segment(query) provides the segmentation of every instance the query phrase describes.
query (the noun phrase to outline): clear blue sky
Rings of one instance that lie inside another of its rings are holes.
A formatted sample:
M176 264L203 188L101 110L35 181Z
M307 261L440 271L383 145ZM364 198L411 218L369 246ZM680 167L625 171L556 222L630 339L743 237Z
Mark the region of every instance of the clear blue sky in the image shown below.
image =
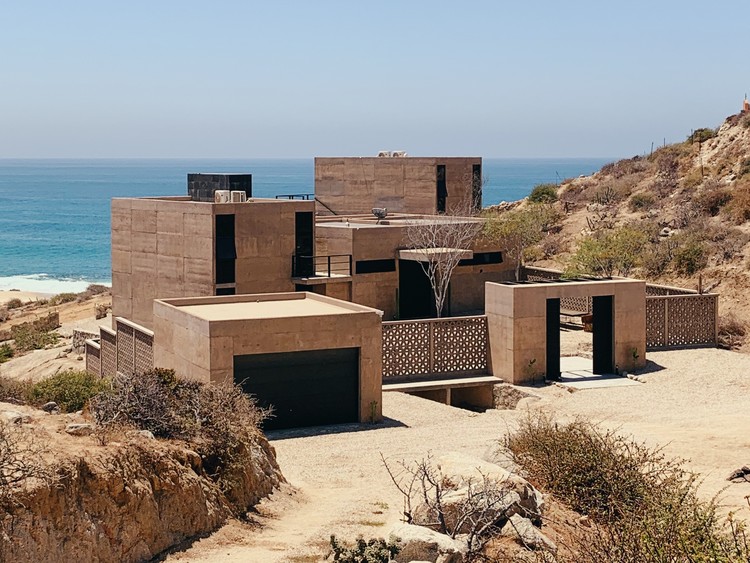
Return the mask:
M747 2L635 1L626 2L536 1L282 1L70 1L0 0L0 157L308 157L316 155L370 155L381 149L403 149L414 155L479 155L487 157L527 157L630 156L648 151L652 142L684 140L692 128L719 125L726 116L739 111L744 94L750 90L750 6Z

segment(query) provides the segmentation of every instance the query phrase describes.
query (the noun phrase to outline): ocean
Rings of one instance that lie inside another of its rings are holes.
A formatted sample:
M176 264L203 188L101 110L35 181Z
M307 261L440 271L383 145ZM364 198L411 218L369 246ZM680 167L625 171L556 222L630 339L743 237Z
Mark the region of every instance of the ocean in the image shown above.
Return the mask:
M186 194L187 172L241 172L253 174L253 196L258 197L273 197L281 194L312 193L314 181L313 159L247 159L243 160L173 159L103 159L89 160L67 159L0 159L0 290L15 289L52 293L83 290L90 283L110 284L110 220L109 207L111 198ZM556 183L566 178L592 173L613 159L591 158L570 159L483 159L483 172L487 180L483 194L483 205L522 199L539 183Z

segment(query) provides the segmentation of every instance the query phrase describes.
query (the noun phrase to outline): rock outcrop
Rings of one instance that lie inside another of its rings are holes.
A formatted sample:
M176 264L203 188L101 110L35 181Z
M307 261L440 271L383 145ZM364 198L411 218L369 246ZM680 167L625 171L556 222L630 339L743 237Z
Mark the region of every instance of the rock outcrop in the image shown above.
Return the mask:
M149 560L165 550L187 539L213 531L234 513L247 509L267 495L283 480L273 450L264 437L260 436L252 453L253 463L235 472L232 489L224 492L205 474L200 456L183 445L137 437L126 443L110 443L107 447L94 446L91 438L70 438L70 440L87 440L92 446L57 462L54 468L57 475L57 483L50 486L40 483L32 484L16 496L19 503L0 515L0 561L109 561L136 562Z

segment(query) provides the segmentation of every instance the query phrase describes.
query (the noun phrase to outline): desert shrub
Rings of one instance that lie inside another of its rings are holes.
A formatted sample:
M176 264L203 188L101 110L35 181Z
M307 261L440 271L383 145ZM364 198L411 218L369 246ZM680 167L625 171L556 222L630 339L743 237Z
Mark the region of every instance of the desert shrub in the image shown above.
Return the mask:
M329 555L333 555L333 561L337 561L341 563L389 563L399 553L400 548L397 542L391 541L387 541L381 538L366 540L361 536L357 538L353 544L349 544L346 542L341 542L335 535L331 535L330 539L331 551Z
M681 183L684 188L692 189L702 184L704 180L704 173L700 167L696 167L687 172L682 178Z
M669 267L672 261L674 252L677 246L676 240L668 238L655 244L648 245L644 250L641 260L641 265L645 274L650 277L657 277L664 273Z
M740 122L740 125L745 128L750 129L750 114L748 114L743 117Z
M740 178L749 174L750 174L750 158L746 158L741 161L739 167L737 177Z
M5 305L6 308L10 310L19 308L23 306L23 302L21 299L17 298L13 298L13 299L8 300Z
M523 260L524 264L527 264L541 260L545 258L544 252L542 250L539 246L533 246L523 249Z
M704 243L698 240L692 239L688 239L678 246L674 253L674 265L677 272L684 275L692 275L703 269L707 264L707 251Z
M737 224L743 224L750 219L750 182L744 181L736 184L732 191L732 199L724 208L729 218Z
M696 142L701 143L706 141L717 136L717 129L705 128L699 128L689 135L687 139L687 143L694 143Z
M693 204L697 211L701 214L710 216L714 216L718 215L722 208L732 200L732 194L730 190L723 188L713 189L704 190L693 198Z
M110 288L106 286L98 284L90 284L84 292L78 293L76 299L79 301L85 301L90 299L97 295L106 294L110 292Z
M49 345L55 344L59 338L59 334L53 332L41 330L34 327L30 324L23 326L14 327L13 336L15 340L16 348L20 351L28 351L37 349L41 349Z
M176 376L174 370L157 369L135 376L117 376L110 387L92 399L89 407L97 425L128 424L136 428L150 431L157 437L187 440L202 457L203 466L225 491L232 489L234 474L246 464L250 463L251 449L259 433L259 426L268 413L258 407L253 399L244 394L240 386L231 384L217 385L185 380Z
M573 275L587 274L603 276L611 276L616 273L627 277L634 267L640 266L643 249L648 241L648 235L643 231L630 227L621 227L621 228L597 233L580 241L568 267L568 274Z
M650 194L645 192L641 192L632 195L628 202L628 207L632 212L651 209L654 205L655 201L654 197Z
M20 486L25 480L33 479L51 485L56 481L56 477L46 464L42 461L49 452L47 444L39 439L38 435L21 425L1 423L0 428L0 508L8 509L18 503L16 496ZM2 522L0 527L4 527L9 522Z
M534 203L552 203L558 200L557 192L558 188L556 184L545 183L547 184L540 184L534 187L531 193L528 197L528 200Z
M75 301L77 299L78 295L74 293L65 292L56 295L49 299L49 305L56 306L61 304Z
M539 247L542 252L543 258L548 259L567 251L567 246L563 238L559 235L550 235L547 236L540 242Z
M96 376L84 371L67 370L54 375L33 385L30 390L29 399L36 404L42 404L53 400L63 412L73 412L83 409L90 399L107 388L107 382Z
M0 401L13 402L24 404L28 403L32 383L27 380L18 380L0 376Z
M726 349L735 349L741 347L747 332L747 324L732 313L719 317L718 336L719 346Z
M3 307L1 308L0 309L0 323L4 322L10 318L10 312L7 308Z
M681 462L667 459L660 450L650 448L609 431L601 429L582 419L563 424L555 422L548 415L538 414L523 418L518 429L503 441L514 461L526 470L530 480L581 513L592 516L594 527L587 531L579 528L572 542L576 563L608 563L616 561L649 562L683 561L746 562L750 554L743 524L730 520L726 523L717 515L716 504L698 499L696 476L684 470Z
M14 356L14 349L8 343L0 344L0 363L6 362Z

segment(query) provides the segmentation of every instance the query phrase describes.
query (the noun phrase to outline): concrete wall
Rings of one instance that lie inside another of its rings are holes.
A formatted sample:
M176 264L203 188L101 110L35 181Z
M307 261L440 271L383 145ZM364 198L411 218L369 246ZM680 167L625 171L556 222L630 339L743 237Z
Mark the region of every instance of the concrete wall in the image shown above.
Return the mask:
M295 247L295 212L300 211L314 212L314 202L253 199L246 203L220 204L190 201L190 197L112 199L112 272L113 317L121 316L148 328L152 327L152 301L157 298L208 296L215 294L215 214L235 214L235 243L237 252L235 293L248 293L290 291L295 288L291 280L291 265Z
M482 160L478 157L450 157L444 158L422 157L389 158L367 157L352 157L332 158L316 157L315 162L315 195L337 214L369 213L373 207L386 207L391 212L433 214L437 212L436 184L436 166L443 163L446 167L447 197L447 209L451 209L465 201L470 201L472 194L472 168L474 164L481 164ZM318 211L329 213L322 205Z
M301 292L293 294L268 294L249 296L232 296L209 298L214 303L240 302L249 300L300 299L315 299L337 304L350 310L345 314L217 321L209 321L186 313L180 306L205 303L207 299L185 299L154 302L154 366L174 369L181 376L207 382L233 381L234 356L242 355L360 347L360 419L363 423L371 419L372 411L371 402L376 401L376 419L382 418L382 338L381 319L379 311L308 293Z
M351 285L351 301L383 310L385 320L397 319L399 278L398 271L363 274L356 274L356 261L396 259L398 268L398 250L407 247L406 232L408 227L405 221L394 221L387 225L361 225L353 218L347 228L340 222L334 223L323 221L316 224L316 252L323 254L351 254L354 270ZM451 311L453 315L469 314L484 310L485 283L489 281L506 281L514 278L514 263L506 261L502 263L456 267L451 284ZM474 247L475 252L494 252L502 250L478 239Z
M531 285L504 285L487 282L485 292L491 357L490 362L492 374L514 384L527 384L543 381L546 370L546 300L552 298L613 295L614 313L614 361L622 369L644 368L646 360L645 282L637 280L603 280L602 281L535 284ZM639 356L634 365L632 352L635 348Z

